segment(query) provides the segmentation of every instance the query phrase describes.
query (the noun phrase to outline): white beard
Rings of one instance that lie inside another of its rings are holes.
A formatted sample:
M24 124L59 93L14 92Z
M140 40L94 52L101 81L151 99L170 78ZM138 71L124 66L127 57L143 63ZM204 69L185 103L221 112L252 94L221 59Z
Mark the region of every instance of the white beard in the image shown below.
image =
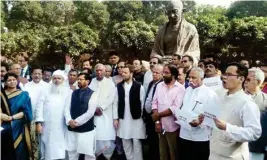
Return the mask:
M51 94L63 94L65 92L66 88L63 83L59 85L55 85L53 82L51 89Z

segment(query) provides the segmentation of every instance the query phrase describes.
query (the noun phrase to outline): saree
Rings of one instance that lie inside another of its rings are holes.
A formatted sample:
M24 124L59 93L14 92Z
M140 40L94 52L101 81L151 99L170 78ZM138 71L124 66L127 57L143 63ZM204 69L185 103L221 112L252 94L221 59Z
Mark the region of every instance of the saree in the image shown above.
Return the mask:
M12 135L14 143L15 155L17 160L32 160L33 158L31 141L30 134L30 123L32 120L32 110L30 98L27 92L19 90L13 92L8 95L7 95L10 105L10 115L12 116L20 112L24 112L24 117L21 119L12 120L11 125L12 131Z
M15 160L15 152L13 144L14 143L13 140L12 133L11 122L7 122L1 121L1 127L6 128L1 131L1 159L5 160ZM10 108L7 97L2 87L1 88L1 108L0 112L9 116L10 116Z

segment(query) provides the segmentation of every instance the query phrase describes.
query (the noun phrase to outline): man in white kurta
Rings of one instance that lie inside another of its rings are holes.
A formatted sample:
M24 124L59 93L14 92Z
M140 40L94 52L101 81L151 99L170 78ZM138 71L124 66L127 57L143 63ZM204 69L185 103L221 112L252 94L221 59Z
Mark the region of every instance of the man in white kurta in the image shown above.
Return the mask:
M256 141L254 141L249 143L250 157L251 160L264 160L264 155L267 151L267 136L266 134L267 126L263 124L267 123L266 119L267 115L267 94L261 91L260 87L264 81L265 75L264 77L264 72L258 68L253 68L249 70L248 76L245 82L245 89L247 93L251 96L254 101L258 106L260 110L261 114L262 136Z
M210 88L215 91L219 89L223 88L222 83L221 77L217 74L218 70L218 66L216 62L212 61L207 61L209 62L205 62L205 77L203 81L204 85Z
M214 108L219 105L219 100L217 94L211 89L204 85L202 81L204 77L204 71L200 68L192 68L189 75L189 82L190 86L186 90L181 109L177 107L175 115L177 118L179 124L179 116L182 112L186 112L196 118L189 122L188 126L186 127L182 125L180 126L179 142L178 143L180 147L179 155L179 159L184 160L197 160L199 159L204 160L208 160L209 156L209 142L211 133L211 129L205 126L202 126L202 121L198 119L199 115L204 114L205 108ZM190 153L194 150L194 154ZM218 110L220 108L215 108ZM180 115L183 116L185 115Z
M37 135L38 134L40 133L37 126L37 134L36 133L35 121L36 117L36 106L39 99L45 91L49 86L49 84L43 81L42 78L42 69L37 67L38 68L32 68L32 72L31 77L32 77L32 81L25 84L25 91L27 91L28 92L31 99L32 110L33 116L33 120L31 126L31 132L32 144L32 148L34 156L34 158L39 159L39 153L40 149L39 144L40 143Z
M31 100L32 107L33 113L33 119L35 119L36 109L35 111L36 107L39 97L40 98L42 94L43 92L44 94L45 88L46 90L49 86L49 84L43 81L42 78L42 70L40 69L33 69L32 74L32 81L25 84L24 89L29 93Z
M71 69L68 74L67 76L68 78L69 79L65 80L65 85L69 87L69 88L73 90L78 89L78 84L77 80L78 76L78 71L74 69Z
M108 79L105 77L105 66L102 64L97 64L95 67L96 74L96 78L93 79L89 86L89 88L98 93L97 102L97 107L94 119L94 121L96 128L96 144L97 142L96 154L99 155L102 153L109 160L111 157L115 148L115 143L114 145L115 137L116 137L115 130L113 126L113 112L112 107L115 96L116 90L115 85L112 79Z
M243 83L248 74L248 69L244 66L238 63L230 63L227 68L223 76L223 86L227 91L223 90L217 91L217 93L221 102L221 109L220 113L218 117L214 119L216 125L218 129L214 129L212 133L212 137L210 141L210 160L249 160L249 155L248 142L257 140L261 135L260 112L258 107L253 101L250 96L245 93L242 88Z
M115 105L118 106L118 114L116 117L120 118L119 119L118 137L122 138L123 146L127 160L142 160L143 158L142 151L142 147L140 139L145 139L146 134L145 133L145 125L143 121L142 116L143 106L145 93L144 89L141 84L133 80L133 67L130 65L122 69L122 75L124 80L117 85L117 93L115 99ZM137 90L140 92L133 92Z
M66 123L65 125L64 111L65 105L69 105L70 101L72 90L64 85L64 72L59 70L58 70L53 73L52 78L52 84L42 96L38 102L36 109L36 120L42 127L41 140L44 145L44 149L43 151L45 160L64 159L65 157L66 146L65 141Z

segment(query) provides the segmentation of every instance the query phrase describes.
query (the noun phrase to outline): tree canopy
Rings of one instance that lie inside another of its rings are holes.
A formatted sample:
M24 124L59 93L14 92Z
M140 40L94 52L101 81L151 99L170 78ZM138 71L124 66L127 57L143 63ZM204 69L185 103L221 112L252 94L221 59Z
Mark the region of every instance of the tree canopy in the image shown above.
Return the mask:
M1 51L2 55L11 56L18 52L26 51L31 57L33 61L35 57L50 55L63 55L67 53L76 56L85 53L91 53L101 49L113 49L122 48L129 49L136 53L144 51L150 52L158 29L168 20L165 14L165 5L170 2L164 1L106 1L102 2L94 1L69 1L65 2L61 1L1 1ZM267 41L267 1L235 1L228 9L220 7L208 6L197 6L194 1L184 1L184 18L195 25L199 33L201 53L205 53L208 48L215 48L224 52L228 52L229 46L246 46L259 49L266 47ZM3 31L3 27L7 27L9 32ZM9 11L8 6L12 6Z

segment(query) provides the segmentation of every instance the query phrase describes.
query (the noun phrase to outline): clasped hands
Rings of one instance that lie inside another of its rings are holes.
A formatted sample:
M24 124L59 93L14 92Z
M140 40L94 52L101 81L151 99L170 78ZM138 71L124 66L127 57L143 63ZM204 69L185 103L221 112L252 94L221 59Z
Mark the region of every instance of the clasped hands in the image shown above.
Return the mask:
M103 115L102 114L102 109L99 107L97 107L94 115L99 116Z
M12 116L9 116L5 114L1 113L1 120L2 120L6 122L12 121L13 117L12 119Z
M74 120L70 120L69 122L69 126L72 128L76 128L78 125L78 123Z

